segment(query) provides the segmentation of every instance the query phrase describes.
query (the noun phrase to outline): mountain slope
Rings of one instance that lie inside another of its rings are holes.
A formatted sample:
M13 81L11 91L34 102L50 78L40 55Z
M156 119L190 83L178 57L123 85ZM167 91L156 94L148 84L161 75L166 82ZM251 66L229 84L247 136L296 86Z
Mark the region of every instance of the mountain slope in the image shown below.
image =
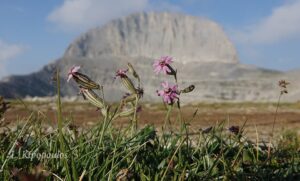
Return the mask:
M238 62L235 48L224 33L222 29L215 23L209 20L180 14L168 13L141 13L131 15L127 17L115 20L102 27L96 28L89 31L81 36L74 42L70 45L65 54L68 57L87 57L92 59L104 55L110 55L134 57L146 57L150 58L159 57L162 55L171 55L183 62L223 62L236 63Z
M265 101L276 100L278 96L277 80L288 77L288 74L276 71L262 69L252 66L240 64L238 60L236 50L219 25L209 20L175 13L139 13L115 20L103 26L91 30L78 37L67 49L63 57L51 64L45 66L41 71L25 76L12 76L0 82L0 94L7 97L44 96L50 96L55 95L55 89L51 82L52 73L55 71L55 67L59 67L63 76L61 90L63 96L77 96L78 90L73 82L66 84L67 70L74 65L82 65L82 71L104 86L106 99L114 101L122 97L124 90L118 81L114 81L113 77L116 70L125 66L127 62L131 62L140 74L145 92L144 100L159 101L155 91L160 88L160 82L170 78L162 75L154 75L152 68L153 60L158 58L162 55L169 55L174 57L175 62L174 66L178 68L179 82L183 87L193 83L197 89L190 94L184 96L184 101Z

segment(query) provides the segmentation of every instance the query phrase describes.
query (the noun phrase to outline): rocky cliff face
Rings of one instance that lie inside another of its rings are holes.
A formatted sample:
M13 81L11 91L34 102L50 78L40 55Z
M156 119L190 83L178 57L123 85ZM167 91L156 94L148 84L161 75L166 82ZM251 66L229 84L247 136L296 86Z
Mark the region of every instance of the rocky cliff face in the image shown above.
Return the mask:
M234 47L220 27L215 23L209 20L180 14L166 13L141 13L112 21L104 26L90 30L74 41L67 49L63 57L51 64L44 67L41 71L25 76L12 76L0 82L0 94L7 97L44 96L50 96L55 95L55 88L51 83L51 77L56 67L60 67L63 76L62 81L62 96L76 96L78 90L74 83L66 84L67 70L74 65L82 65L82 71L104 86L105 96L108 100L118 100L124 92L118 81L112 81L116 70L125 66L127 62L131 62L136 68L141 77L145 93L144 100L153 101L161 100L156 96L155 91L160 88L160 82L169 77L161 75L157 76L153 72L152 66L153 60L163 55L169 55L174 57L175 62L174 66L178 68L179 82L183 87L193 83L196 87L195 91L190 94L183 96L184 101L273 101L277 99L278 95L277 80L284 78L290 78L294 73L285 73L263 69L252 66L240 64ZM294 101L300 98L300 91L289 99Z
M109 55L133 57L140 57L155 58L164 55L171 55L181 62L195 62L199 63L206 62L213 62L236 63L238 62L235 48L226 36L221 28L215 23L206 19L179 14L161 13L142 13L133 15L121 19L115 20L102 27L91 30L84 34L71 44L65 54L66 57L84 57L93 59L103 55Z

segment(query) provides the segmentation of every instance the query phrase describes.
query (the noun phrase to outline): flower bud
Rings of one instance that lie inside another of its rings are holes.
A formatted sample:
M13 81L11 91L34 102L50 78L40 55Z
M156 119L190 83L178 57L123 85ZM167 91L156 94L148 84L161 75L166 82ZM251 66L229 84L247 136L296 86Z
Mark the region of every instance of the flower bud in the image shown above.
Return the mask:
M137 93L135 88L134 85L131 80L126 74L128 70L129 69L124 70L126 69L119 69L116 73L115 80L118 76L121 79L122 83L126 89L127 88L132 94L136 94Z
M123 84L125 87L126 88L133 94L136 94L137 93L135 88L131 80L131 79L126 76L127 77L122 77L121 80Z
M89 89L81 88L81 92L84 98L88 100L91 104L101 109L105 108L105 104L106 105L104 101L93 91Z
M133 76L139 80L140 79L139 76L133 67L131 63L128 63L127 65L129 72L131 72Z
M123 97L122 102L125 103L127 103L135 101L136 97L136 95L134 94L128 94L124 96Z
M195 86L193 85L191 85L186 88L180 91L182 93L187 93L192 92L195 88Z
M76 82L78 84L83 88L88 89L100 89L100 85L91 80L89 77L79 72L80 66L74 66L69 70L68 75L67 83L68 82L69 82L72 77Z
M120 117L127 117L133 115L135 111L135 107L133 107L130 109L124 110L121 112L119 114ZM141 106L139 106L136 111L136 112L140 112L141 110Z
M88 89L100 89L100 85L96 83L87 76L78 72L73 73L73 78L76 82L77 83L83 88Z

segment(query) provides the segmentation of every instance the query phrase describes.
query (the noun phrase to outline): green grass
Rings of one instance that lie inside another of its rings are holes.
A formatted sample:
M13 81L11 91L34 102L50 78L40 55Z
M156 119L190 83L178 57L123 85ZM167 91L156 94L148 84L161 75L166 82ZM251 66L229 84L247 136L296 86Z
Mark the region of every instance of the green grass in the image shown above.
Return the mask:
M267 145L253 143L242 136L242 129L237 135L224 128L222 123L215 126L209 133L200 132L196 135L187 135L185 130L180 134L170 133L158 134L154 126L147 126L133 133L131 128L116 129L102 122L88 130L83 130L71 127L69 124L65 124L62 131L65 153L62 152L59 130L55 128L51 131L46 131L41 124L43 117L36 112L32 112L24 124L13 131L8 129L0 135L0 165L4 167L0 175L0 180L13 180L12 171L20 179L23 175L44 177L48 180L59 179L78 180L81 175L84 180L116 180L123 171L128 180L211 180L215 179L228 180L300 180L300 167L299 140L296 133L290 132L283 134L278 141L276 146L272 147L269 158ZM38 153L53 155L63 153L64 158L40 158ZM28 158L29 153L36 156ZM66 160L68 167L64 166Z
M39 111L30 109L30 105L20 101L29 114L14 130L1 124L6 108L2 98L0 104L0 125L2 132L0 136L0 180L87 180L91 181L98 180L217 180L300 180L300 145L297 133L291 132L284 133L278 140L270 139L271 145L260 143L258 138L256 142L252 142L245 137L243 128L236 127L226 128L223 122L205 130L190 134L188 120L192 120L197 112L190 118L184 118L181 113L180 99L167 105L168 111L166 115L163 131L158 133L156 127L149 125L140 125L136 115L140 94L139 89L130 84L127 76L121 76L123 84L133 91L133 102L122 98L120 104L109 105L99 97L91 93L91 89L82 90L88 101L99 108L99 122L93 127L84 129L74 126L70 117L61 115L65 107L61 105L59 75L57 70L57 127L45 127L44 123L47 117ZM112 123L127 111L121 109L125 103L129 105L134 113L126 117L133 123L123 128L113 128ZM181 124L178 132L169 131L165 130L170 126L172 109L177 107L178 111L177 119ZM93 81L83 77L80 86L95 85ZM221 104L213 108L222 108L235 105ZM164 106L158 105L155 111L164 110ZM177 85L177 74L175 70L173 75ZM255 104L246 103L247 106L255 106ZM139 81L139 75L134 77ZM201 104L196 107L201 109ZM239 103L234 106L240 107ZM134 71L131 66L134 76Z

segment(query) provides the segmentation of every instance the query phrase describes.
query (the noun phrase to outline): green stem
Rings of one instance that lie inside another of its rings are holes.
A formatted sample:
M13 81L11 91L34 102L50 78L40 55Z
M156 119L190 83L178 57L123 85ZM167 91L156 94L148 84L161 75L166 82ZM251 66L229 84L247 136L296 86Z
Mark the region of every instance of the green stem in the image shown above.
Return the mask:
M165 129L166 131L166 127L168 121L170 128L170 130L172 130L170 120L170 114L172 110L172 107L174 106L171 105L166 106L168 107L168 109L164 122L163 131L163 133Z
M133 117L134 129L132 130L136 131L138 127L137 118L137 113L138 103L139 97L138 99L138 94L136 94L135 108Z
M272 131L271 134L273 138L274 127L275 129L275 123L277 118L278 112L279 107L282 94L279 95L281 96L279 96L277 104L275 113L272 127Z
M279 95L281 96L279 96L277 104L275 113L273 122L271 134L268 148L268 158L270 158L271 154L271 147L272 141L274 137L274 130L277 117L278 113L278 111L279 107L282 94Z
M100 138L98 146L102 143L104 134L105 131L107 126L107 122L108 116L104 116L104 121L102 127ZM105 114L109 114L107 110L106 108L106 112L108 113Z
M57 90L57 116L59 137L60 147L62 151L63 154L66 155L66 151L65 148L63 135L62 128L62 112L61 103L60 86L60 80L59 71L58 67L56 72ZM66 171L67 180L71 180L71 176L68 164L65 156L63 159L63 160ZM77 178L72 178L75 179L79 179Z

